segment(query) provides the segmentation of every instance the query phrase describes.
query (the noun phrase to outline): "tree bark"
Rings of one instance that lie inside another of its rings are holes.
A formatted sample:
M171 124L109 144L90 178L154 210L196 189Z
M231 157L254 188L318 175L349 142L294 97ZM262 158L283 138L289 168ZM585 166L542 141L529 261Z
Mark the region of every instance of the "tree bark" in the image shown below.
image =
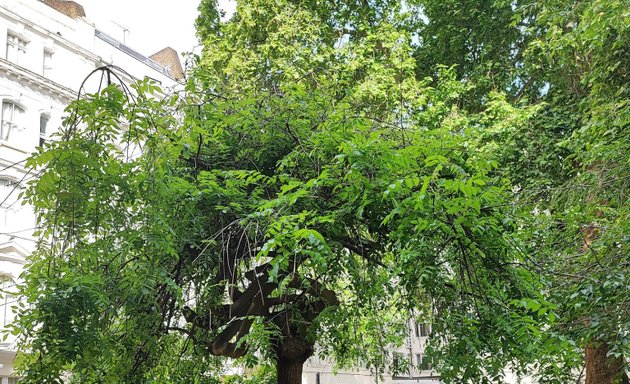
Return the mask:
M605 342L588 343L585 349L586 379L584 384L629 384L628 378L625 372L623 358L607 357L608 350L608 344Z
M303 365L308 358L314 354L314 346L312 342L306 341L304 337L295 334L284 336L274 347L277 359L276 364L277 384L302 384L302 377Z
M302 384L303 361L299 360L295 360L283 359L282 358L277 361L276 369L277 373L277 384Z
M586 370L585 384L630 384L627 376L625 370L623 357L607 357L609 350L608 342L595 340L586 344L585 349L585 364ZM591 243L599 236L599 229L594 226L588 226L582 230L584 237L584 241L582 248L584 252L589 252ZM596 217L601 217L603 213L597 210ZM589 324L590 320L586 319L585 324Z

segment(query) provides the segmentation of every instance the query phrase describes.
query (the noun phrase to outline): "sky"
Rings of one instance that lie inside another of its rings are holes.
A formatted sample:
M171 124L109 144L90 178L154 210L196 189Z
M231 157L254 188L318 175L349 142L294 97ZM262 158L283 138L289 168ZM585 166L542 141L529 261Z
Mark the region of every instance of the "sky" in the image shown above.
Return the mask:
M194 23L198 12L199 0L77 0L84 8L88 19L94 23L97 28L117 39L142 54L148 56L168 46L173 48L180 53L185 52L191 52L198 45L195 33ZM219 0L220 7L230 14L235 6L234 0ZM125 34L124 29L130 30Z

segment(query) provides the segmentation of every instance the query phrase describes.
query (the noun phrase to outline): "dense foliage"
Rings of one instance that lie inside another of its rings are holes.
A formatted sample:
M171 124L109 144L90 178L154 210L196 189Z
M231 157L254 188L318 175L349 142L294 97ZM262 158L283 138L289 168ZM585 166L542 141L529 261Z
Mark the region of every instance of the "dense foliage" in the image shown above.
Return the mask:
M587 381L596 355L605 374L620 381L628 351L628 142L628 12L622 1L571 2L437 1L345 1L330 3L285 1L239 1L235 16L222 23L215 1L201 1L198 31L205 48L189 76L185 90L163 98L153 97L159 89L147 80L131 87L115 83L72 104L61 135L33 156L29 163L42 171L26 195L40 215L40 244L30 260L22 292L26 298L16 329L22 340L20 363L27 382L58 382L68 373L74 383L111 382L214 383L221 369L220 356L232 357L249 366L277 365L278 382L297 383L303 362L314 353L332 357L342 366L353 366L360 358L381 375L393 357L384 351L402 341L411 314L433 323L430 351L437 369L445 382L501 382L506 366L520 374L535 374L544 382L567 382L587 362Z

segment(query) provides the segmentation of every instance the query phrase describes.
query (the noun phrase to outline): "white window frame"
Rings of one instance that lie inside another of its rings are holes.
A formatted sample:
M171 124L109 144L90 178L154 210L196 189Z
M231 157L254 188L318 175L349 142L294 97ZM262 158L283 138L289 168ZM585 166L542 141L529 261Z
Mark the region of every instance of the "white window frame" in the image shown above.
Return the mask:
M42 76L46 77L51 75L52 72L54 68L53 62L54 58L54 51L50 49L46 48L45 48L43 52L42 67ZM47 61L47 57L49 58Z
M5 57L7 60L19 65L21 65L21 59L26 56L27 48L29 41L22 36L18 34L12 32L8 32L7 37L5 51Z
M1 273L0 278L0 296L1 294L0 303L0 307L4 307L0 309L0 326L4 328L9 323L13 321L14 315L11 306L18 302L17 292L15 290L16 283L14 279L7 275ZM6 315L9 314L12 321L6 321L10 317Z
M9 141L12 130L21 130L25 128L22 120L26 118L26 108L19 103L10 99L2 99L0 102L0 141ZM10 110L10 117L5 116L5 104L8 104L12 106ZM16 115L16 108L20 111L21 115Z
M416 327L415 332L416 330L416 336L420 338L427 337L430 335L431 331L431 325L427 323L416 322Z
M19 199L19 195L21 191L20 182L14 178L10 176L0 175L0 210L2 210L2 214L0 217L3 222L0 222L0 225L7 225L7 216L10 211L15 211L16 207L15 206Z
M42 146L47 139L48 135L48 128L50 120L50 114L44 112L40 114L39 139L39 146ZM45 121L45 124L42 124L43 121Z

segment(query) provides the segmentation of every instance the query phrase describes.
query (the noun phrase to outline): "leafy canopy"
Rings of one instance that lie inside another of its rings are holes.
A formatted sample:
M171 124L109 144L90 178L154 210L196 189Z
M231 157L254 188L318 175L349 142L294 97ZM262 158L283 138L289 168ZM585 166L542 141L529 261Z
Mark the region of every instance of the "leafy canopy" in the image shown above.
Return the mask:
M610 342L613 354L623 355L628 343L617 337L627 324L614 312L623 307L627 279L619 243L628 223L623 193L627 107L623 65L623 43L602 44L601 30L627 37L619 2L597 2L572 9L569 1L544 4L489 2L456 3L377 1L362 2L258 1L239 2L234 18L222 23L214 1L202 1L198 29L205 47L183 91L159 100L154 83L140 82L131 89L113 84L72 104L61 136L34 155L29 164L43 171L26 196L39 212L41 241L30 262L22 291L27 300L15 330L21 333L24 382L59 382L66 371L75 382L136 382L211 383L219 369L218 355L237 358L245 364L275 363L280 381L288 366L300 366L313 352L332 357L341 365L354 365L360 356L378 374L392 359L382 349L400 341L411 313L433 322L430 351L444 382L499 382L507 366L522 372L535 361L544 380L563 380L578 359L576 345L596 338ZM577 254L584 263L605 254L600 274L588 274L586 279L563 279L590 269L589 264L565 262L564 256ZM598 253L586 254L581 246L582 227L597 220L603 224L591 245ZM563 326L594 312L586 332ZM566 31L558 14L581 18L577 28ZM558 203L548 215L535 215L538 201ZM573 58L574 49L588 47L589 66ZM585 191L594 186L609 198L597 199ZM523 187L513 196L507 177ZM557 14L554 7L574 10ZM611 94L605 83L617 84Z

